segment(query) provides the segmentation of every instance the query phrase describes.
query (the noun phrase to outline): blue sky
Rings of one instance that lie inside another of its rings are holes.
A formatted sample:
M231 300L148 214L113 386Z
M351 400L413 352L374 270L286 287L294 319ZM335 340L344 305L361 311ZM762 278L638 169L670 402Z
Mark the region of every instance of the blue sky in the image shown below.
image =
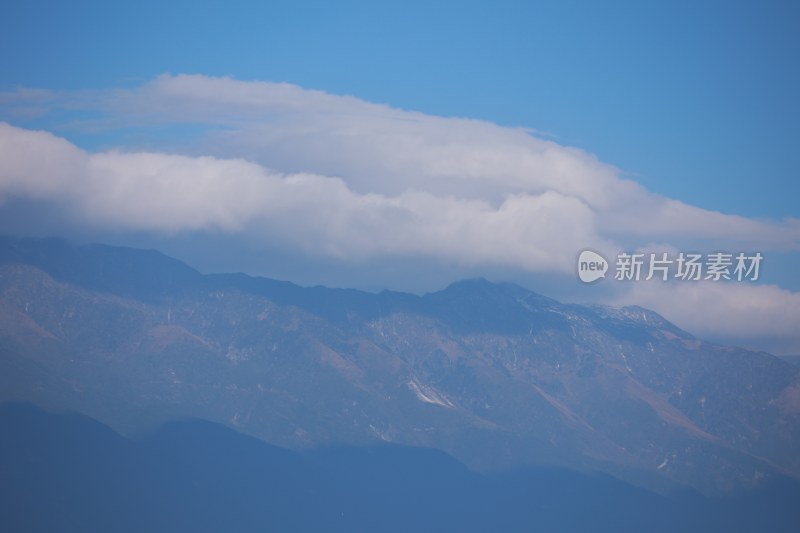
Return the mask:
M0 9L0 231L159 248L205 271L238 270L305 283L425 291L471 275L515 281L555 297L646 305L704 337L789 353L800 352L800 275L800 180L800 61L800 7L794 2L168 2L52 2L5 0ZM765 252L764 272L758 284L639 285L622 287L603 282L589 289L576 281L573 258L586 245L607 253L617 250Z

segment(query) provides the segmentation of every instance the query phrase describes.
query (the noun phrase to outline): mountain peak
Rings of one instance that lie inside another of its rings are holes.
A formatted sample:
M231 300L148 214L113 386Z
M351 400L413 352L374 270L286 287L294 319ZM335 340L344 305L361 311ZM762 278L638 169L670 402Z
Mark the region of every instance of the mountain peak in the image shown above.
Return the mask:
M483 297L499 298L517 301L523 299L527 299L540 300L541 302L556 303L556 301L541 295L512 282L494 282L482 277L474 278L457 281L448 285L445 289L431 293L426 294L425 297L430 298L458 298L478 296Z
M202 274L180 261L155 250L148 250L99 244L77 245L61 239L41 239L0 236L0 263L19 263L33 265L58 280L101 292L150 300L197 287L201 283Z

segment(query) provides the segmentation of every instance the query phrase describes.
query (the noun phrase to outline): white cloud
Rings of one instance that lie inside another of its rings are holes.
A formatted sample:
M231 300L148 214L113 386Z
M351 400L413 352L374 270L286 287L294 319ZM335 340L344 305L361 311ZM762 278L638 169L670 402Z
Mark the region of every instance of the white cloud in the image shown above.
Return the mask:
M701 338L720 340L767 349L777 353L800 354L800 341L797 330L800 319L800 293L792 292L773 285L758 285L743 283L700 282L696 283L679 282L670 284L658 283L629 283L627 292L616 300L617 305L635 304L655 310L677 325Z
M596 229L606 237L636 244L641 239L683 239L720 246L744 242L767 249L800 250L800 221L764 221L713 212L650 193L638 184L620 177L618 170L584 151L534 137L521 128L501 127L487 122L458 118L445 118L404 111L346 96L337 96L279 83L241 81L195 75L164 76L134 90L112 92L105 96L103 106L116 121L184 122L209 127L200 152L221 157L241 157L286 172L306 172L341 177L353 192L397 196L408 190L428 192L433 195L482 200L498 206L511 194L539 195L549 191L577 199L596 212Z
M267 172L258 165L241 160L224 160L212 157L191 157L150 153L106 152L87 156L88 168L78 201L84 215L97 221L137 229L176 231L218 228L229 231L240 230L262 210L269 200L273 190L281 181L281 177Z
M112 151L90 154L47 132L26 130L0 123L0 197L25 197L59 203L86 222L120 229L174 232L197 230L246 231L293 244L312 254L351 260L385 254L390 256L407 254L438 257L466 264L509 264L530 270L568 270L574 249L584 243L602 241L592 230L592 211L578 199L554 191L508 196L498 206L485 201L434 195L426 191L408 190L396 196L352 191L343 179L304 173L283 175L246 160L136 152Z
M9 195L41 199L68 194L75 190L87 173L87 158L84 153L66 140L44 131L33 131L16 128L5 123L0 123L0 199Z

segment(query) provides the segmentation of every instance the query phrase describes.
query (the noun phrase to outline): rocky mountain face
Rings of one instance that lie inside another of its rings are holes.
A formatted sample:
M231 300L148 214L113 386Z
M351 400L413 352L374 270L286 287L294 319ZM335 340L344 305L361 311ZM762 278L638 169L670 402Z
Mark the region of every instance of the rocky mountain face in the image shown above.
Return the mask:
M711 494L750 487L781 476L800 477L800 368L771 355L711 344L693 337L651 311L635 307L618 309L560 303L515 285L470 279L425 296L295 286L289 283L241 275L204 275L157 252L102 246L77 246L61 241L4 238L0 240L0 401L21 401L84 413L128 435L168 420L191 417L222 423L267 442L294 449L333 444L363 445L378 442L437 448L479 470L498 470L537 465L565 466L579 470L597 470L652 487L686 484Z

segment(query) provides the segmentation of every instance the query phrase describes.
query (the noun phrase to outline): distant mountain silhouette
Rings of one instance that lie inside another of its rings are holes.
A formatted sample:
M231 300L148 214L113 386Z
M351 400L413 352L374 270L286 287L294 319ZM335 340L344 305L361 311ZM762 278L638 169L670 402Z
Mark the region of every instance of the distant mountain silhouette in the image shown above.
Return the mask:
M602 475L587 475L559 469L525 469L489 476L474 473L439 451L383 444L361 448L341 447L299 452L278 448L213 423L201 421L175 421L134 440L125 439L99 423L80 415L47 413L31 405L0 405L0 530L18 533L51 532L214 532L309 531L436 532L535 531L562 532L742 532L746 531L795 532L800 521L800 483L783 480L753 492L711 501L689 490L665 497Z

